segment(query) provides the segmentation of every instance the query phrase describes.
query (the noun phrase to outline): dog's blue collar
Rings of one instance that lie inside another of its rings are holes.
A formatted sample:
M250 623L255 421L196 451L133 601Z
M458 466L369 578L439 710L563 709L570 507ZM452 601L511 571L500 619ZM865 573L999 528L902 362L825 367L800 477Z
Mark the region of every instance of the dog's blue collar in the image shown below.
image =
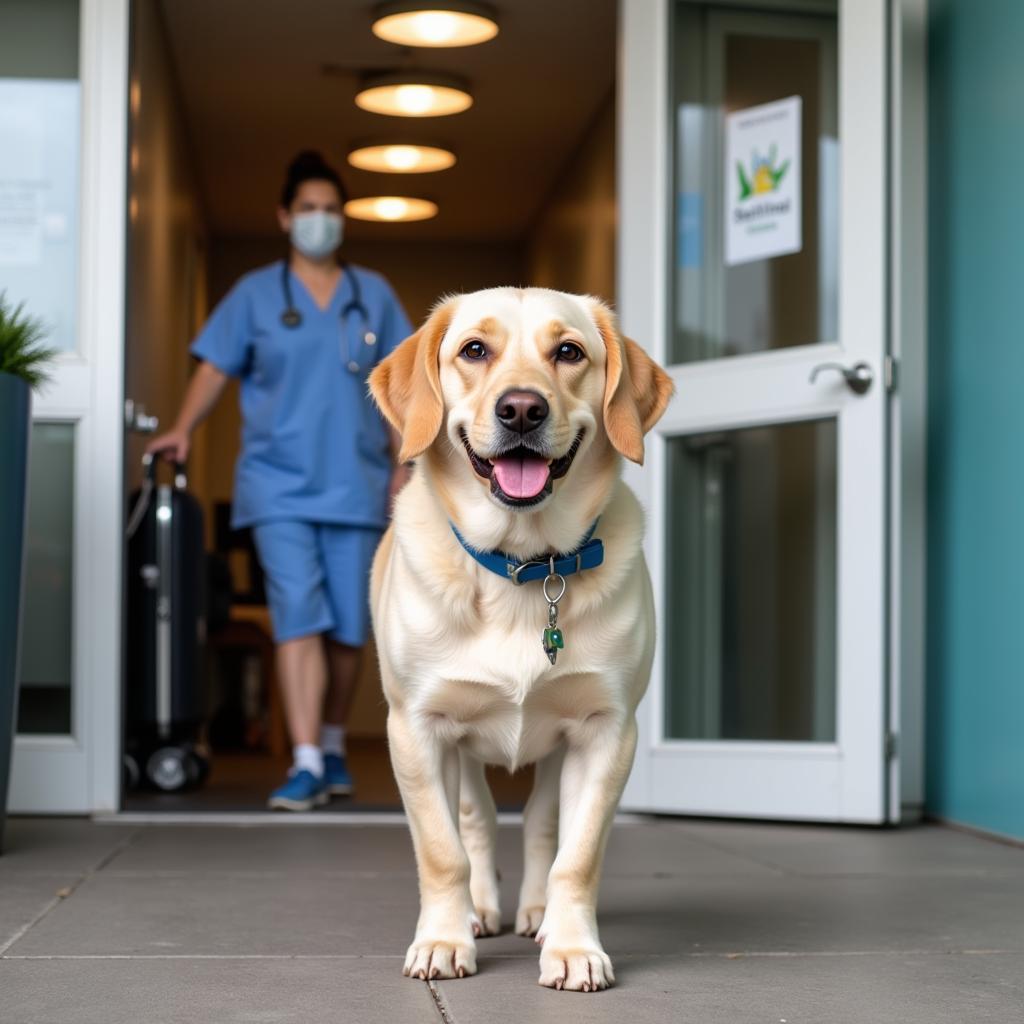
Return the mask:
M463 538L455 526L451 524L452 531L463 548L482 566L498 576L509 579L516 585L543 579L552 574L566 576L599 566L603 563L604 555L603 542L593 536L597 526L596 520L587 532L578 548L573 552L550 556L546 559L521 561L497 551L486 552L475 549Z

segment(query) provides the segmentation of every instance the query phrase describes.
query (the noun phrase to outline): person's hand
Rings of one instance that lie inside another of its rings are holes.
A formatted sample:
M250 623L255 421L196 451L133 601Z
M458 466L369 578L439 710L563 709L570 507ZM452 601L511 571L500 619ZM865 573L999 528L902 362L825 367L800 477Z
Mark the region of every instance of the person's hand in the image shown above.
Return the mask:
M157 437L148 444L146 450L147 454L162 456L169 461L180 463L186 463L190 448L190 437L187 431L179 429L173 429L170 431Z

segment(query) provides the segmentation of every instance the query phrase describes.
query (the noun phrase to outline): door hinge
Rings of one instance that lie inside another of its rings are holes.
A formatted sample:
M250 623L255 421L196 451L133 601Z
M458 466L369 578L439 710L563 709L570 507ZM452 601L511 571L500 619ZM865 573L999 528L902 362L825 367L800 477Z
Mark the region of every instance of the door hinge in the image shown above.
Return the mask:
M898 735L892 732L886 732L884 740L884 756L887 761L894 760L898 754Z
M145 434L152 434L156 432L159 426L159 419L154 415L147 414L144 405L137 403L131 399L125 399L125 421L126 429Z
M883 371L885 390L889 393L893 393L897 390L898 382L898 372L899 364L897 358L891 355L884 356Z

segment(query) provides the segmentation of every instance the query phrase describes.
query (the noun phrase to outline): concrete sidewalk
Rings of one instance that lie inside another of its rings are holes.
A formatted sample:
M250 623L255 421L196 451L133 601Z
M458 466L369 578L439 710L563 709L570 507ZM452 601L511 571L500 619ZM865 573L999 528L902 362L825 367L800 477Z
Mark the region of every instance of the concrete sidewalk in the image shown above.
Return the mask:
M1012 1024L1024 1020L1024 851L933 826L895 831L668 821L618 825L611 840L601 903L601 935L616 968L618 987L598 994L559 993L537 987L537 948L511 933L521 860L517 828L501 828L505 933L478 943L478 976L431 985L401 977L401 964L416 918L416 888L410 841L404 828L384 826L127 826L71 820L21 820L8 823L7 853L0 858L0 1023L105 1024L324 1022L489 1022L700 1022L704 1024L844 1024L850 1022Z

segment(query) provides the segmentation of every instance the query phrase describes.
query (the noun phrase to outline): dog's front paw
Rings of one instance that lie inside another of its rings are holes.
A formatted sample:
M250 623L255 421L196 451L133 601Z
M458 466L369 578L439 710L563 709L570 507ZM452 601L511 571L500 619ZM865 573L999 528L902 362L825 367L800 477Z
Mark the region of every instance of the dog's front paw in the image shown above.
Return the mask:
M545 906L543 904L526 906L522 904L517 911L515 929L516 934L531 937L536 936L541 926L545 912Z
M610 959L599 944L588 942L572 944L568 943L560 944L548 938L544 942L540 958L540 985L562 990L589 992L605 989L614 984L614 975Z
M408 949L403 970L405 976L424 980L462 978L477 973L475 946L472 942L431 938L417 938Z

